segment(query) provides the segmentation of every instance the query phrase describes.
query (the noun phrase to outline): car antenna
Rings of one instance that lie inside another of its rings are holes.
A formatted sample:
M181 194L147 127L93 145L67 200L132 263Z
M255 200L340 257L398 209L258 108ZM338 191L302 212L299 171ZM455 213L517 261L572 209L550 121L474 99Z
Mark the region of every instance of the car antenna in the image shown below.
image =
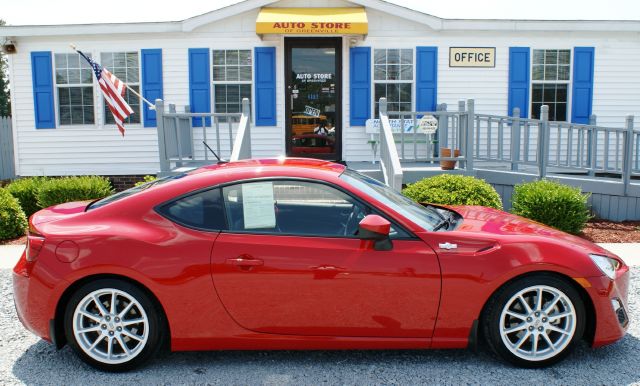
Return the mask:
M208 144L204 141L202 141L202 142L207 149L215 156L218 161L218 164L224 163L228 163L228 161L226 160L222 160Z

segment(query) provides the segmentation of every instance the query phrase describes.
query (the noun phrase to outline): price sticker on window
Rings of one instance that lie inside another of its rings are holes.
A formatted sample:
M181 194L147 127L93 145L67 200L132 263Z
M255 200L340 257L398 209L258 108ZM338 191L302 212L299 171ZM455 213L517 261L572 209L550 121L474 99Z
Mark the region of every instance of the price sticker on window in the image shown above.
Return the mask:
M254 229L275 228L276 224L274 201L273 186L273 182L259 182L257 183L250 183L242 185L243 216L245 229Z

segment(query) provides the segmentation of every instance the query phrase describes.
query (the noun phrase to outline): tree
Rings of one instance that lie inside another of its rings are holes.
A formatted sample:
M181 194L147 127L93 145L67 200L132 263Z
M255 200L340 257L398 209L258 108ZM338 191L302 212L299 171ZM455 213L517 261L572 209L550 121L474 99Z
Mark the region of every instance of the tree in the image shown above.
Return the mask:
M8 65L6 55L0 53L0 116L9 116L11 113L11 102L9 89L8 70ZM4 20L0 19L0 26L4 25L6 24Z

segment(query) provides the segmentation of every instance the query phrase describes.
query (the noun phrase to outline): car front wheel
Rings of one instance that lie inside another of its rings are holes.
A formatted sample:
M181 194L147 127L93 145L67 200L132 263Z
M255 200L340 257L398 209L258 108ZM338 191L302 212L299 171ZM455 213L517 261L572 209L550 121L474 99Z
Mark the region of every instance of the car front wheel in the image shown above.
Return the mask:
M501 357L518 366L525 367L542 367L554 364L566 357L582 337L585 324L585 307L579 294L573 286L563 279L549 274L538 274L517 280L508 284L496 293L491 300L484 315L483 324L484 333L490 347Z
M160 317L148 295L135 286L127 282L111 279L100 279L83 286L73 294L66 308L64 325L67 341L81 359L92 366L105 371L125 371L138 366L153 356L159 347L161 339Z

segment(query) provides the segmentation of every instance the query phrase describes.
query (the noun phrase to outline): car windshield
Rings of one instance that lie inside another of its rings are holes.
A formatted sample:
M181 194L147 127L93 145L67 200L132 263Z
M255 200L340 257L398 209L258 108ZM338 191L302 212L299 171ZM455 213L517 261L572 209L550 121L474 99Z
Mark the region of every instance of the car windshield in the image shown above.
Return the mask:
M137 193L148 189L154 186L157 186L186 176L185 172L177 175L168 176L151 181L114 194L110 196L97 200L91 203L87 206L86 211L98 208L108 204L119 200Z
M364 193L374 198L426 230L431 231L441 222L442 218L440 214L433 208L423 206L406 197L377 180L347 168L340 177L342 179Z

